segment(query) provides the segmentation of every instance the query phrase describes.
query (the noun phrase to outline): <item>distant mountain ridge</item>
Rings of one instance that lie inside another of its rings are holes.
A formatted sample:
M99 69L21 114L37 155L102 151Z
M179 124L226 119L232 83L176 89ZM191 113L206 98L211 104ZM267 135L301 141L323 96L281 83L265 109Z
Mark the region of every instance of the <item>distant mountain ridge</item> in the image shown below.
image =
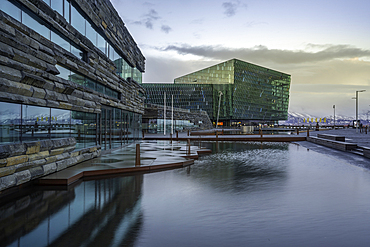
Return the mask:
M322 122L320 123L325 124L322 119L326 118L326 124L333 124L333 115L321 116L311 115L306 113L288 112L288 120L284 121L279 121L280 124L307 124L307 119L309 119L309 123L312 123L312 118L314 121L315 124L316 122L316 118L318 122L319 121L321 117ZM355 121L355 117L350 117L342 115L335 115L335 123L339 125L343 125L351 123L354 119ZM368 115L366 114L358 114L358 119L367 124ZM303 122L303 119L305 119L305 122Z

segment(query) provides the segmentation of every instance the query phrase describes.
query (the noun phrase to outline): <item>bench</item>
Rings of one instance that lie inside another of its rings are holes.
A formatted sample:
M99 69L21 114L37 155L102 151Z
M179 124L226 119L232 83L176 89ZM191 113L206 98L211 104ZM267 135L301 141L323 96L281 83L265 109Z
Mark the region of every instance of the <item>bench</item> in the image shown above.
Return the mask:
M339 150L343 151L347 151L352 150L357 148L357 144L353 143L343 142L344 141L339 141L328 139L321 138L317 137L306 137L307 141L308 141L321 145L333 148Z
M318 139L319 138L331 140L343 142L345 142L345 136L334 135L328 134L317 134Z

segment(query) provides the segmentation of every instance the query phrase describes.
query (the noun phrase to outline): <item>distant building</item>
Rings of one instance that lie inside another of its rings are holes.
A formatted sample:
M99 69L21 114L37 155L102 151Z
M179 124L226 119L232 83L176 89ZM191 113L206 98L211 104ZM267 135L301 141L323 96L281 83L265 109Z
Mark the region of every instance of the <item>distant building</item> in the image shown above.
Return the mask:
M101 152L108 152L141 138L141 119L144 112L144 90L141 84L141 76L145 69L145 59L137 45L109 0L0 0L0 191L86 160L99 156Z
M167 96L166 102L169 107L171 104L171 94L174 98L174 106L180 108L188 109L191 111L206 111L213 122L217 121L218 110L219 112L219 121L221 125L229 126L253 122L275 122L279 120L286 120L288 117L289 93L291 79L290 75L236 59L232 59L207 68L174 79L174 84L143 83L142 85L146 90L146 103L163 105L165 91Z

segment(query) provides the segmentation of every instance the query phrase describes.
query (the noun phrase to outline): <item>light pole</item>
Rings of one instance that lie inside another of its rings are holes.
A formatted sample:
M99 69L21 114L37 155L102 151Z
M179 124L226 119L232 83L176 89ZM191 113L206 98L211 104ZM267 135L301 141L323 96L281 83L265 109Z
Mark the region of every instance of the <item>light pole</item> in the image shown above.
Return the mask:
M164 92L164 137L166 134L166 92Z
M219 101L218 112L217 116L216 129L218 128L218 123L219 115L220 107L221 97L223 94L220 90L219 92Z
M334 113L334 131L335 129L335 105L333 105Z
M358 93L360 92L364 92L367 90L357 90L356 93L356 98L355 96L356 102L356 134L358 131Z

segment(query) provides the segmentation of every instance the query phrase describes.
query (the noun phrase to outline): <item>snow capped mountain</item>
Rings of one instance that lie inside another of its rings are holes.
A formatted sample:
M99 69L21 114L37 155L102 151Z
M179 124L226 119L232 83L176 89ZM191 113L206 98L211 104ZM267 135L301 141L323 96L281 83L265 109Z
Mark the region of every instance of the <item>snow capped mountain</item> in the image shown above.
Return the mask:
M306 113L288 112L288 120L284 121L279 121L280 124L296 124L294 125L300 124L298 125L307 124L315 124L317 120L319 123L321 117L321 124L328 124L332 125L334 123L334 119L333 115L322 116L318 116L312 115ZM350 117L342 115L335 115L335 122L337 125L341 125L352 124L352 121L355 120L355 117ZM367 114L359 114L358 119L365 124L369 123L368 119L369 119ZM324 122L324 119L326 119L326 122ZM308 123L307 121L308 118Z

